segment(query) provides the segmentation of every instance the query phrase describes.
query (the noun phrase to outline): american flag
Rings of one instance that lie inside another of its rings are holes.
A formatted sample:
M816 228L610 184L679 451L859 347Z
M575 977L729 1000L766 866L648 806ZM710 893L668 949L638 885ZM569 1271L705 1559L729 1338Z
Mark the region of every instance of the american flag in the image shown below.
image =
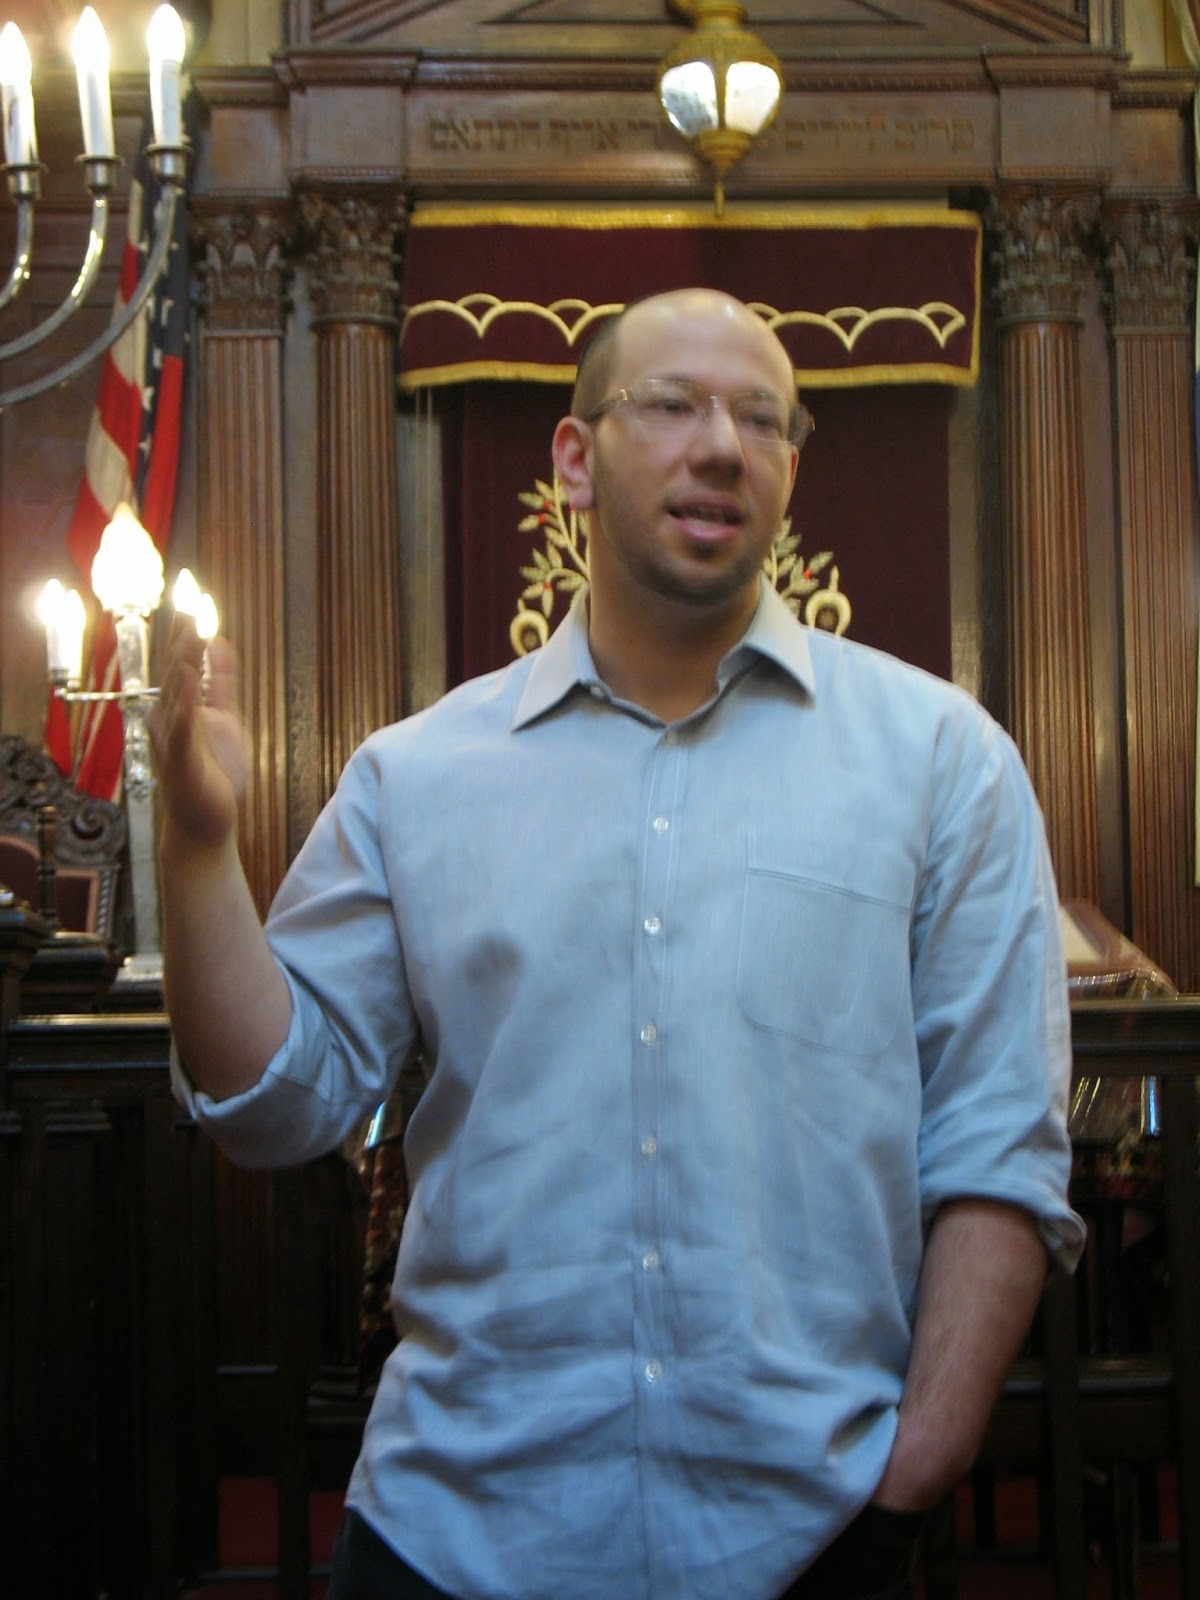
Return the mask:
M87 583L103 530L122 500L130 504L162 553L167 547L173 509L180 444L188 291L188 270L186 205L181 194L176 210L168 264L145 308L104 357L95 407L89 427L84 468L67 538L71 557ZM83 792L113 800L120 795L124 732L119 707L114 703L87 703L72 746L62 701L54 700L47 718L46 741L50 754ZM132 296L153 237L159 190L145 155L149 126L144 131L132 173L127 226L114 319ZM120 685L112 617L102 612L96 620L85 678L87 688L110 690Z

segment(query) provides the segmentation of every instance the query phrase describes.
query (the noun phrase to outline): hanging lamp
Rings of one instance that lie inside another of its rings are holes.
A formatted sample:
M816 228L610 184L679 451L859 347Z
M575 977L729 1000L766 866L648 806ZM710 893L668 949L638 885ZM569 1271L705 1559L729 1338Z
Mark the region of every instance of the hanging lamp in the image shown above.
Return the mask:
M715 172L714 200L717 217L724 213L724 177L775 118L782 92L782 70L778 58L759 38L741 26L747 13L738 0L669 0L671 7L694 23L694 30L663 56L658 68L657 93L670 123L687 138Z

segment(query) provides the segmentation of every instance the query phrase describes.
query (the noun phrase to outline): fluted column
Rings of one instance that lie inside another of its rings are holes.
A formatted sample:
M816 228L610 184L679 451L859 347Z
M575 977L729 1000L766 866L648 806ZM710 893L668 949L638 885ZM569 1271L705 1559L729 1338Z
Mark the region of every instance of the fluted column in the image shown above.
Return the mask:
M396 301L395 240L404 218L403 201L393 193L381 198L342 193L332 197L307 192L301 196L302 213L311 245L308 261L318 343L318 766L322 800L332 791L345 761L366 735L401 715L398 499L395 404Z
M1099 901L1101 888L1089 609L1080 365L1080 304L1086 276L1082 244L1093 229L1097 199L1022 187L1002 192L993 202L988 222L998 237L997 251L1003 430L1003 513L1007 574L1007 675L1009 728L1025 760L1044 813L1061 896Z
M197 557L205 580L219 598L223 628L239 649L242 665L242 710L250 735L253 771L239 822L239 844L255 902L264 913L286 868L288 739L284 618L282 343L285 313L287 220L280 214L240 207L225 213L200 214L196 233L203 248L204 343L202 368L203 448Z
M1198 981L1194 919L1194 787L1196 754L1197 570L1195 496L1192 437L1192 300L1196 205L1130 201L1107 203L1102 216L1111 289L1108 304L1114 348L1115 405L1123 610L1123 655L1127 725L1128 849L1133 940L1183 988L1194 991Z

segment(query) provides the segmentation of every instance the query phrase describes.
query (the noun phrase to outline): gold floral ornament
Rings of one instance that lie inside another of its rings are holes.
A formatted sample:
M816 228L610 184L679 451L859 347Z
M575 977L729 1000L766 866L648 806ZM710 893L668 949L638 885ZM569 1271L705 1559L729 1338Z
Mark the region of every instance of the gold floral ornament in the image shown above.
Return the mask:
M551 485L536 479L534 492L522 491L518 499L532 510L519 524L519 532L543 531L546 543L543 550L532 550L533 565L519 568L528 585L518 600L517 611L510 624L510 637L515 654L523 655L547 642L556 594L573 595L589 578L586 550L586 520L565 501L557 471Z
M521 491L518 499L530 509L519 525L519 532L543 532L545 547L531 551L533 565L520 567L521 574L527 581L510 624L510 638L515 655L523 655L547 642L557 594L572 595L589 580L586 515L576 512L565 500L557 471L551 484L535 479L535 491ZM804 621L810 626L841 634L847 630L851 616L850 600L840 589L838 567L832 567L828 584L821 588L820 577L833 558L830 550L805 559L800 552L801 535L792 533L792 518L785 518L763 566L764 573L797 618L804 603Z

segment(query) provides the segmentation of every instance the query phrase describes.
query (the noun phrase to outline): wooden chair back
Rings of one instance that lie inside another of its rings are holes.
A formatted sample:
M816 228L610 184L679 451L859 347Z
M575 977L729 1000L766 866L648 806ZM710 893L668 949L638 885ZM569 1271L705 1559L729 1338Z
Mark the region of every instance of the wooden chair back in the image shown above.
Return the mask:
M77 791L59 772L52 760L17 735L1 734L0 739L0 879L37 910L40 903L39 813L46 806L54 807L54 862L58 920L64 928L96 934L107 943L119 943L118 906L122 861L126 848L127 827L122 807Z

